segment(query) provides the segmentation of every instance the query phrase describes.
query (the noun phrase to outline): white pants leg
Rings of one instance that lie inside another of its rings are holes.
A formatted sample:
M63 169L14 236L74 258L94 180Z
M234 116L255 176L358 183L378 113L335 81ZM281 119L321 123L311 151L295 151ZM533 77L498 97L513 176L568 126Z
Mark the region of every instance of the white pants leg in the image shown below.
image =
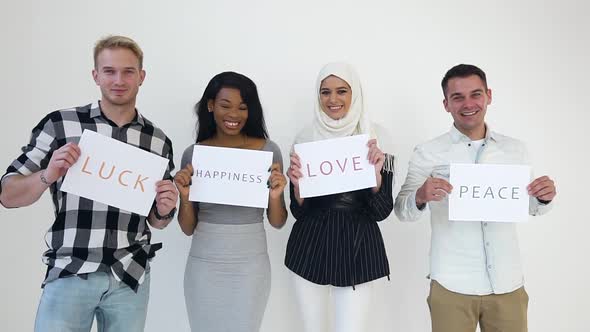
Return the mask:
M296 295L301 313L305 332L326 332L328 324L329 316L328 311L329 287L315 284L293 273L292 273L294 281Z
M332 287L333 315L334 315L333 324L333 332L363 332L367 331L368 319L372 297L373 285L372 281L355 286L354 290L350 287Z
M330 304L333 310L332 329L335 332L365 332L369 313L373 287L371 282L355 286L355 290L350 287L338 287L318 285L304 279L293 273L296 295L303 320L305 332L328 332L329 313Z

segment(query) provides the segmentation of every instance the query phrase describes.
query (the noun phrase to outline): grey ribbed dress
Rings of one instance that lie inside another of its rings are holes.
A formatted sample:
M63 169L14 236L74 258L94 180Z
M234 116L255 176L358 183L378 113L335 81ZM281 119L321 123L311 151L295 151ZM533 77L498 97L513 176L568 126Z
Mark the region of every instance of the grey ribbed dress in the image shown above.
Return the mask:
M263 225L263 215L264 209L258 208L235 206L200 202L194 204L198 211L198 222L192 237L192 245L188 256L184 280L184 291L189 323L193 332L255 332L259 331L270 291L271 278L265 231ZM278 162L282 165L282 157L279 147L268 139L262 150L273 152L273 162ZM184 151L181 164L183 169L192 159L193 144Z

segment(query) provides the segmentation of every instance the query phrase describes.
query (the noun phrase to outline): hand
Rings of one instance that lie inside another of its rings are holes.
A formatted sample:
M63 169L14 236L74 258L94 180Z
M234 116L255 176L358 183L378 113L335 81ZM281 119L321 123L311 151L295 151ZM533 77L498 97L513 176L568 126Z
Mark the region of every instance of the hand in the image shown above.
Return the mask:
M290 166L287 172L287 176L288 176L291 182L297 189L299 186L299 182L298 184L299 179L303 177L303 175L301 172L301 164L300 160L298 156L295 152L292 152L290 156Z
M431 201L440 201L452 191L452 185L445 180L440 178L429 177L420 188L416 191L416 205L419 206Z
M161 180L156 183L156 207L159 215L163 216L169 214L176 205L178 198L178 192L175 186L171 180Z
M189 162L184 168L177 172L174 177L174 181L179 192L181 201L187 202L190 191L191 179L193 175L194 171L192 166Z
M547 176L543 176L536 179L527 186L528 194L540 200L547 201L551 201L556 195L556 188L553 180Z
M53 183L66 174L67 170L77 161L81 153L81 151L77 144L71 142L66 144L60 148L54 151L49 162L44 175L48 183Z
M368 148L369 146L369 151L367 157L369 161L369 163L375 166L375 171L378 178L380 177L380 173L384 163L385 159L385 154L378 148L376 139L370 139L367 144Z
M271 167L271 173L268 182L270 190L269 194L271 199L275 199L280 198L284 191L287 182L286 178L283 174L279 164L274 162Z

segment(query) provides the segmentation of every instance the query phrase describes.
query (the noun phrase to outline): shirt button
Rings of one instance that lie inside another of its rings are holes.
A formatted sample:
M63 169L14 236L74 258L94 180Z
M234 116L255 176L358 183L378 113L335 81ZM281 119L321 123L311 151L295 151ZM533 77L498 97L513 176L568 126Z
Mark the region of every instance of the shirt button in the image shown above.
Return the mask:
M487 222L485 222L483 223L484 227L487 227Z
M489 246L491 244L488 242L486 242L486 246Z
M492 266L490 265L488 265L488 269L492 269Z

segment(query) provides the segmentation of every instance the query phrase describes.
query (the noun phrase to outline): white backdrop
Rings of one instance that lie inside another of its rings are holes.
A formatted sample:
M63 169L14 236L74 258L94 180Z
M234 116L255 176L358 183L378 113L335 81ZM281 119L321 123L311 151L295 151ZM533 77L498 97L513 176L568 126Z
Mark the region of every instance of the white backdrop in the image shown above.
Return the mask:
M389 132L390 140L381 144L398 157L397 190L404 179L411 151L415 145L449 129L452 118L444 112L439 82L447 69L460 62L477 64L487 72L494 99L486 119L496 131L523 139L531 149L534 171L555 177L559 192L555 208L549 215L536 218L519 228L527 289L530 295L529 326L533 332L587 332L590 288L588 281L588 217L583 210L589 160L582 132L589 122L590 7L586 1L418 1L228 1L59 1L3 0L0 15L0 95L1 99L0 164L2 171L16 157L40 118L52 110L89 103L100 95L91 78L93 43L106 34L124 34L136 39L144 50L147 76L137 102L142 113L162 128L173 141L177 166L182 152L195 139L193 107L211 76L221 71L234 70L250 76L258 85L272 139L279 143L285 158L296 132L311 118L316 74L325 62L344 59L358 67L371 117ZM39 258L45 247L43 237L53 218L48 194L32 207L8 210L0 207L0 331L31 331L45 269ZM430 331L430 324L426 300L430 229L427 216L417 223L400 223L393 214L381 224L392 272L391 281L379 281L371 315L372 331ZM174 222L164 231L154 231L154 240L165 244L153 263L152 288L146 331L188 331L182 286L184 267L190 241ZM302 331L288 271L283 264L286 243L293 221L291 216L283 230L267 229L273 277L271 294L261 331Z

